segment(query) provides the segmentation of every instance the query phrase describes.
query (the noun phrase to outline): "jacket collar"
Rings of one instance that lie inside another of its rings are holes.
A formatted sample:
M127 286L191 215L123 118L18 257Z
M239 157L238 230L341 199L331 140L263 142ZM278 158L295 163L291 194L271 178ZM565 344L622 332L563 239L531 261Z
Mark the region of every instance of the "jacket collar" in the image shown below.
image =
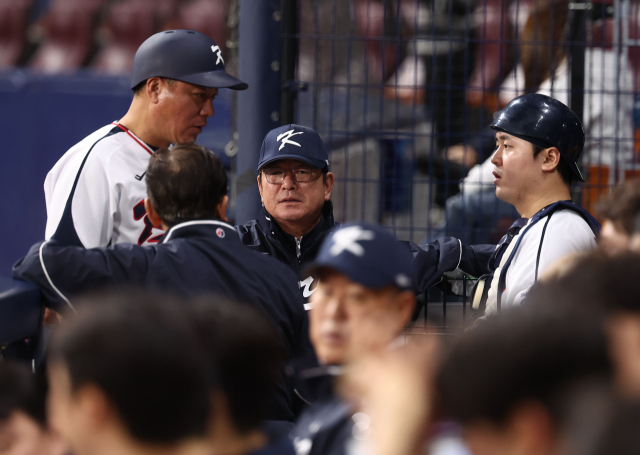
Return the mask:
M209 220L198 220L182 222L170 228L162 238L159 243L166 243L170 240L178 238L193 237L209 237L215 235L220 238L233 238L238 240L237 232L234 227L222 221L213 219Z
M332 229L335 225L333 214L333 205L330 200L325 202L321 210L321 218L319 223L308 233L302 236L301 249L303 253L306 249L315 244L325 236L328 231ZM296 245L295 238L291 235L286 233L282 229L266 210L263 205L262 210L262 216L259 221L271 236L279 238L282 242L294 251L296 250Z

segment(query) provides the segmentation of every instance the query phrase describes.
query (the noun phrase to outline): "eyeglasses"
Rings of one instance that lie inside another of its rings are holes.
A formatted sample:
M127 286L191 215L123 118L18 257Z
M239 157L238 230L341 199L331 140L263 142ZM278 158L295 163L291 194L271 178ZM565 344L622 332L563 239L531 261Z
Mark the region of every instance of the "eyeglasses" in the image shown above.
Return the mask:
M299 167L301 168L293 169L290 171L286 171L280 168L267 168L262 171L264 174L268 182L272 184L282 184L287 173L291 172L292 177L295 182L300 183L308 182L312 180L314 176L314 170L309 167Z

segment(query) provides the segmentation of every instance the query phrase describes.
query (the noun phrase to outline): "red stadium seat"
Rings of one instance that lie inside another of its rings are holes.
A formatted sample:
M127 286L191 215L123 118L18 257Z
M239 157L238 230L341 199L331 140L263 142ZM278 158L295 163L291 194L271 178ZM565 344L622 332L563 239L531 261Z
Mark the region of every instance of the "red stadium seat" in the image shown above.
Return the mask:
M508 8L510 3L505 0L487 0L476 9L475 14L477 26L476 35L479 42L476 53L474 70L468 82L467 99L468 105L474 107L483 107L491 112L498 110L498 92L500 85L513 66L513 45L507 43L515 38L515 30L510 21Z
M102 72L110 74L128 74L131 70L134 56L137 49L144 40L155 33L159 28L155 12L158 1L150 0L121 0L111 5L108 11L106 20L97 32L101 41L107 42L100 50L91 66Z
M385 8L382 2L371 0L356 0L354 4L356 33L365 39L365 47L370 75L376 80L383 82L393 75L396 70L399 63L402 59L400 55L400 50L395 39L389 39L387 43L380 39L385 37L385 18L390 22L395 24L395 20L389 21L389 17L385 17Z
M4 68L11 67L17 64L24 48L28 23L28 17L33 0L0 0L0 68Z
M93 38L99 16L107 0L53 0L48 11L37 26L42 32L44 36L29 66L37 70L48 73L56 73L73 71L85 64L92 50Z
M226 42L229 36L229 29L226 22L228 14L228 2L223 0L194 0L180 5L178 12L178 20L174 28L187 29L197 31L206 34L215 41L222 50L223 53L226 57Z

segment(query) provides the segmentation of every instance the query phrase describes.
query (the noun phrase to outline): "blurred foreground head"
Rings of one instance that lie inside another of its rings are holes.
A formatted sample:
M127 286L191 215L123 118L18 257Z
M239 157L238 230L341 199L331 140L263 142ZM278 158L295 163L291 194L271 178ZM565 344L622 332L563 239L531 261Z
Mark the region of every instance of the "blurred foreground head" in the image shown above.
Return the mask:
M51 424L68 440L75 455L131 452L133 448L152 447L165 450L181 448L181 453L201 453L198 438L204 435L208 424L210 405L209 399L210 367L205 360L205 355L180 304L165 296L140 292L100 295L77 303L78 315L67 318L54 334L49 349L49 371L50 383L49 412Z
M623 394L640 398L640 289L634 280L640 275L640 254L628 251L612 256L596 251L577 258L571 266L559 276L533 286L526 303L533 307L572 307L581 312L598 315L606 330L616 373L616 383Z
M283 379L285 351L280 338L269 320L256 307L222 298L210 296L196 299L190 309L195 330L207 352L213 370L217 372L217 380L212 383L213 410L210 429L210 434L215 453L230 453L229 446L245 447L247 452L258 448L266 442L261 429L261 422L266 419L284 420L284 416L275 416L271 410L277 387L284 388Z
M463 424L465 437L474 455L531 454L541 455L554 453L558 443L567 394L576 384L593 377L608 381L611 370L604 330L601 323L589 314L548 308L534 308L528 305L505 312L498 318L491 318L461 336L443 363L436 383L444 413Z
M320 280L311 298L312 308L310 312L310 336L320 362L326 364L341 364L354 360L367 353L387 346L399 336L411 317L415 303L415 296L412 290L411 254L408 248L382 227L374 225L347 224L332 232L323 243L316 258L308 272Z
M146 176L148 196L145 205L150 221L159 227L162 222L167 228L186 221L213 219L227 220L225 215L228 202L228 178L220 160L213 152L196 144L190 144L158 149L150 159Z
M616 254L630 249L634 234L640 235L640 178L626 181L612 190L610 194L603 197L598 203L596 211L602 222L602 229L600 233L600 245L610 254ZM635 247L640 251L640 243Z
M42 373L34 374L25 366L4 361L0 363L0 455L63 455L67 449L62 440L50 432L46 421L45 413L46 382Z

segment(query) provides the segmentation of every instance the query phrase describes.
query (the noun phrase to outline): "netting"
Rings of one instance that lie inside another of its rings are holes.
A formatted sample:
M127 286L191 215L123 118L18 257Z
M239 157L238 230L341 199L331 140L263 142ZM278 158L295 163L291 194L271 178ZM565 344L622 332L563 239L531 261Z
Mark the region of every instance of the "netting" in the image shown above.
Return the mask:
M553 96L571 107L582 118L587 138L580 165L587 183L573 186L573 198L591 211L599 196L612 186L636 175L640 144L636 138L640 119L634 103L640 57L638 50L638 3L629 1L583 2L532 0L348 0L299 0L296 4L298 21L295 32L283 33L283 42L297 45L295 76L285 87L296 92L293 121L317 129L329 146L336 183L332 197L337 221L370 221L392 226L399 238L421 242L443 235L454 235L469 243L496 243L518 215L513 207L495 198L490 157L496 142L489 127L495 113L519 94L539 92Z

